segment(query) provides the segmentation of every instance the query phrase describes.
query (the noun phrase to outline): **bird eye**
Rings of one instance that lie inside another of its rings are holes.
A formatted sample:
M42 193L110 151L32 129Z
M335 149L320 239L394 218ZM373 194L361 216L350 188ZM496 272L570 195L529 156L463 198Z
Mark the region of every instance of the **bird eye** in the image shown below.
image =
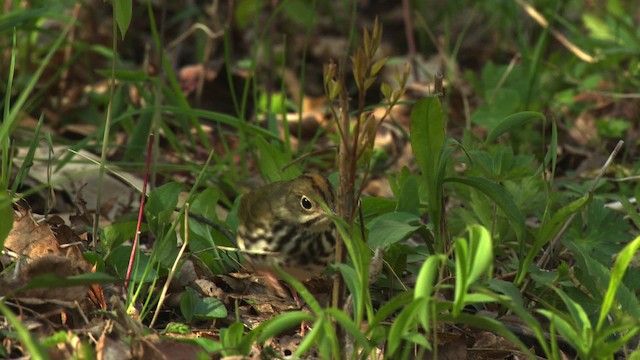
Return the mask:
M307 197L303 195L301 198L300 203L302 207L306 210L311 210L313 207L313 205L311 201Z

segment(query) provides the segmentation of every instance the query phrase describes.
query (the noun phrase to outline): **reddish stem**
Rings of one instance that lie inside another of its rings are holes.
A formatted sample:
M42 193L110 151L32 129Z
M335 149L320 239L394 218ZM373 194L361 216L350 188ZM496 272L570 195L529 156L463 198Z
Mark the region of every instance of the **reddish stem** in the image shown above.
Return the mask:
M152 157L153 141L154 136L152 132L149 138L145 168L142 192L141 196L139 212L134 241L131 252L124 285L126 290L128 287L129 281L131 277L131 274L139 241L140 231L141 226L144 212L144 208L146 196L146 191L148 182L150 165L151 159Z

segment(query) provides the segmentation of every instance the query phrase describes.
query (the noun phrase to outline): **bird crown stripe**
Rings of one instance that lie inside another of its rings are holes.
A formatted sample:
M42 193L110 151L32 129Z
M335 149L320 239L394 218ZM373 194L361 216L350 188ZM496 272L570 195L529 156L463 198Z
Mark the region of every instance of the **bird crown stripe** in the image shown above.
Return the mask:
M319 175L303 175L302 177L309 180L312 188L321 196L325 204L330 205L333 201L334 197L333 192L331 186L325 178Z

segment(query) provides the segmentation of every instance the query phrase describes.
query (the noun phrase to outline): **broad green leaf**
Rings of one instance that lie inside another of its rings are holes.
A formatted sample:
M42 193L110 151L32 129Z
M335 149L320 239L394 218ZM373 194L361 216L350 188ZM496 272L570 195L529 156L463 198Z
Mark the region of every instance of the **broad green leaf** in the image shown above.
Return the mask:
M232 355L244 354L246 349L247 354L256 337L257 332L255 330L250 332L248 335L243 337L244 324L238 321L233 323L229 326L220 329L220 339L224 349L230 349L222 353L227 356ZM248 346L246 342L251 341Z
M398 201L396 211L401 212L406 212L414 214L420 216L420 201L418 183L416 176L410 175L404 179L400 187L400 196L398 197Z
M172 222L180 220L172 218L176 210L180 193L183 189L183 184L172 182L157 188L150 193L149 199L145 208L145 212L150 229L156 238L152 251L152 255L155 260L159 261L166 266L170 266L173 262L178 253L177 244L177 235L174 230L176 225Z
M195 300L193 304L192 313L193 318L198 319L202 319L206 320L220 318L225 318L227 315L227 310L224 304L219 300L215 298L211 297L199 298L201 297L197 296L193 299Z
M184 185L176 182L172 182L163 185L155 189L149 194L149 198L145 207L145 211L149 225L154 232L171 222L171 218L177 206L180 192L184 189Z
M428 257L422 265L417 278L414 293L414 299L423 298L428 298L432 296L432 291L435 280L438 274L438 266L447 258L441 254L437 254Z
M270 182L292 179L302 174L296 166L290 166L284 171L281 170L292 161L291 156L282 150L271 144L261 137L256 137L256 143L260 156L260 160L258 163L259 170L263 178Z
M469 256L471 256L471 260L469 269L469 285L475 281L484 273L486 273L493 263L493 246L491 237L487 229L480 225L472 225L469 229Z
M543 114L537 112L529 111L525 111L523 112L519 112L508 116L500 121L493 129L490 133L485 141L485 145L491 143L501 135L514 129L519 129L523 127L529 123L535 120L544 120L545 118Z
M490 279L488 283L490 289L502 294L509 298L510 302L521 308L525 305L524 304L520 290L511 282L506 281L497 279Z
M342 263L337 263L333 265L339 271L350 294L352 294L354 303L358 303L358 302L362 295L361 290L360 282L356 271L351 265Z
M130 258L132 247L127 245L123 245L115 248L111 253L108 261L113 267L117 276L121 279L125 278ZM136 257L139 266L133 266L131 278L134 282L153 282L158 275L154 269L151 269L143 280L144 272L145 268L150 265L149 255L139 252Z
M522 101L520 94L514 89L505 87L497 90L491 104L484 104L479 106L471 115L471 122L474 124L483 126L490 130L497 126L501 121L503 119L517 110Z
M180 303L180 309L182 314L187 322L191 322L193 318L194 305L198 296L197 292L193 289L187 288L185 292L182 295Z
M114 0L114 11L117 24L121 34L123 40L131 21L132 13L132 0Z
M410 121L411 143L417 162L422 172L425 183L429 207L429 214L435 226L436 238L440 238L440 229L439 225L442 214L442 190L440 180L445 169L441 165L442 152L445 142L445 116L439 98L435 97L429 97L418 101L411 112Z
M113 223L109 225L104 228L104 237L102 243L106 248L110 250L120 245L126 241L131 240L135 237L135 234L137 226L137 221L128 221L126 222L119 222ZM141 224L141 232L144 232L148 230L148 224Z
M371 248L383 248L402 240L408 237L421 227L419 216L410 213L398 212L394 212L385 214L371 221L367 227L370 229L368 242Z
M444 182L452 182L464 184L476 188L494 201L501 209L510 221L512 226L519 241L524 241L525 223L524 217L512 199L506 194L506 190L501 186L494 183L486 179L477 177L452 177L444 179Z
M439 265L446 260L446 256L439 254L429 256L423 264L418 275L414 292L414 299L424 298L429 300L432 296L432 293L435 280L437 278ZM424 329L429 329L430 310L429 306L426 306L419 310L418 316Z
M469 247L464 238L457 238L454 245L455 253L455 286L454 301L452 311L453 316L455 317L459 316L465 304L465 297L470 283L469 278L469 267L471 266L469 256Z

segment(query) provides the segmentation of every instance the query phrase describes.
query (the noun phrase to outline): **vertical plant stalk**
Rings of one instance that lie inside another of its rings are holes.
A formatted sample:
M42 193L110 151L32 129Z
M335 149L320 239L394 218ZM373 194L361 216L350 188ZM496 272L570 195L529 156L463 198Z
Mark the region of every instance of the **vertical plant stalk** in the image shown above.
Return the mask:
M98 229L100 214L100 206L102 199L107 149L109 143L110 133L110 128L112 117L112 110L115 91L115 76L117 56L117 24L115 20L112 23L112 34L113 38L112 43L112 52L113 56L111 70L111 74L109 88L109 102L107 106L106 118L105 120L103 136L98 181L98 187L96 197L96 205L94 221L92 230L93 234L93 238L92 245L95 250L97 247L97 242L99 235ZM115 7L118 2L114 2L113 12L114 20L116 17L116 11Z
M340 111L337 122L339 133L341 134L338 155L339 186L337 197L337 210L338 216L342 218L349 224L351 224L354 182L352 181L352 167L350 143L351 136L349 126L349 113L348 100L346 91L341 91L339 97ZM331 303L333 308L341 309L343 304L344 294L344 283L342 278L338 273L334 277L332 297ZM346 258L344 241L338 231L336 240L335 259L335 263L344 263ZM339 65L339 83L344 85L344 77L343 64Z
M416 61L416 50L415 39L413 31L413 20L411 14L411 6L409 0L402 0L402 16L404 20L405 34L408 50L408 57L413 69L414 69L413 74L416 81L420 81L420 75Z
M145 168L145 172L141 197L140 202L139 213L136 227L136 231L132 248L129 262L126 274L124 287L127 289L131 276L131 274L135 260L135 255L136 255L139 242L140 231L144 213L144 208L146 197L146 191L149 177L150 169L150 165L152 156L152 152L154 141L154 136L152 132L149 139L148 145Z

